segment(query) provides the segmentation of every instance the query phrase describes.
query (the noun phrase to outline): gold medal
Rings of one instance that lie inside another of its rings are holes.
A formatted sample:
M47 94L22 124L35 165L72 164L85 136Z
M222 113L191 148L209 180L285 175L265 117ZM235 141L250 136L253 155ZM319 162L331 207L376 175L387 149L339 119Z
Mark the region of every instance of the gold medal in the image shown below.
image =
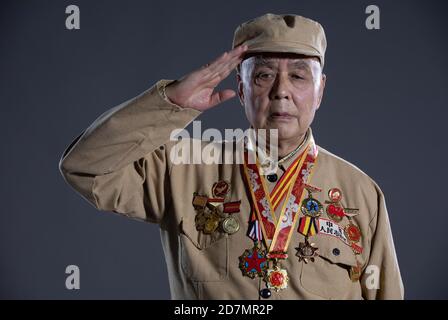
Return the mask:
M204 227L203 232L206 234L210 234L212 233L218 228L220 220L221 220L219 216L218 217L215 213L211 213L204 225Z
M206 224L208 217L208 215L203 209L196 214L195 221L196 228L198 231L202 231L204 228L205 222Z
M237 219L231 216L229 216L222 221L222 228L224 231L225 232L229 234L233 234L237 232L239 230L240 226L240 225Z

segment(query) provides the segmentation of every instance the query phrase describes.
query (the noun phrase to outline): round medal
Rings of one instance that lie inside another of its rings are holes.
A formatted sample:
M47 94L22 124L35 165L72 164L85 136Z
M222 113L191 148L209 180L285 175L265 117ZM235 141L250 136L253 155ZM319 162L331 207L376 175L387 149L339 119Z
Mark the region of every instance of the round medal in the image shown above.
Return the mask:
M359 228L353 224L348 224L344 229L346 237L351 241L356 242L358 242L361 238L361 232Z
M233 234L237 232L239 230L240 226L238 220L231 216L229 216L222 221L222 227L224 231L225 232L229 234Z
M336 188L333 188L329 190L328 194L331 201L335 202L339 202L342 198L342 193L340 189Z
M310 196L302 201L301 210L304 215L314 217L318 217L322 214L323 210L323 206L322 205L319 201L315 199Z

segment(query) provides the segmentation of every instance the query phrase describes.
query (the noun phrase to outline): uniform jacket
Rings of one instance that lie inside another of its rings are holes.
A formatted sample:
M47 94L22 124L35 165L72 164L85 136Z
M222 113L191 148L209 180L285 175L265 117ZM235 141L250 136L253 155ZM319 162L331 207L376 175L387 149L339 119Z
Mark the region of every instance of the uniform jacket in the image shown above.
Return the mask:
M66 181L98 210L115 212L128 217L158 224L168 270L172 299L259 299L260 281L243 276L239 266L239 256L254 245L246 234L251 208L250 196L240 164L174 164L170 159L170 153L176 142L169 140L173 129L184 128L202 112L188 108L183 108L168 101L163 95L163 87L170 81L162 80L138 96L104 113L70 144L60 162L60 169ZM360 280L353 282L349 276L350 267L356 266L355 256L352 249L338 237L320 233L309 239L318 249L319 256L312 262L304 263L295 256L296 249L305 237L295 231L288 250L289 258L281 263L289 275L288 288L277 292L273 291L271 299L403 299L403 287L394 247L383 193L374 181L353 165L318 146L318 158L310 184L323 190L312 195L323 204L328 200L328 190L335 187L339 188L343 195L341 203L345 208L359 208L359 215L352 218L363 234L359 244L364 250L356 257L362 267L363 273ZM195 222L196 212L192 204L193 193L210 195L213 184L223 179L230 184L229 201L241 201L240 212L234 214L242 227L232 235L219 231L209 235L196 230ZM369 287L373 268L379 269L378 288ZM276 170L280 177L292 159ZM338 224L343 227L349 222L345 219ZM275 186L266 180L270 190Z

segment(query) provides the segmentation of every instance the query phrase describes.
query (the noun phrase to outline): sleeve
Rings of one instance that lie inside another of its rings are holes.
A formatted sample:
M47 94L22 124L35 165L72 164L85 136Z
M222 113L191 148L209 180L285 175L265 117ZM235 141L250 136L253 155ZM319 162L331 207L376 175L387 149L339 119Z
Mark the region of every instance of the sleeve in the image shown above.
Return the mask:
M362 275L361 281L363 297L370 300L377 299L383 299L400 300L404 299L404 289L398 263L385 201L384 195L377 185L376 186L378 197L378 206L377 213L372 219L369 225L369 229L372 235L371 239L370 254Z
M71 144L65 151L59 163L59 168L67 183L96 208L103 211L112 211L133 218L159 223L163 217L170 199L169 174L171 167L169 159L169 141L172 130L185 127L202 112L188 108L183 108L168 101L163 95L164 87L172 81L168 80L161 80L152 87L138 96L105 112L97 119L78 137Z

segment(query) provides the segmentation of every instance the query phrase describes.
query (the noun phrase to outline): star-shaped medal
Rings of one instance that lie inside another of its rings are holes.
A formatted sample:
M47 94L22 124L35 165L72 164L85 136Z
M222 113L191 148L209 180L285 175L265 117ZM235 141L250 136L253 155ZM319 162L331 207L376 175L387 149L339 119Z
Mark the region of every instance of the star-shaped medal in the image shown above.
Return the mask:
M266 255L266 251L259 248L255 245L252 249L245 250L243 254L239 258L239 262L240 260L239 266L244 276L247 276L253 279L256 276L263 277L265 273L268 266Z
M300 243L298 247L294 248L297 250L296 256L299 257L299 262L303 260L306 264L309 261L314 262L314 258L318 256L318 248L316 248L314 243L309 243L306 239L304 243Z

